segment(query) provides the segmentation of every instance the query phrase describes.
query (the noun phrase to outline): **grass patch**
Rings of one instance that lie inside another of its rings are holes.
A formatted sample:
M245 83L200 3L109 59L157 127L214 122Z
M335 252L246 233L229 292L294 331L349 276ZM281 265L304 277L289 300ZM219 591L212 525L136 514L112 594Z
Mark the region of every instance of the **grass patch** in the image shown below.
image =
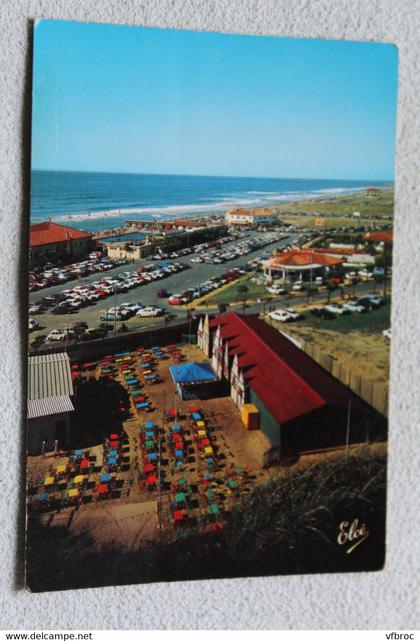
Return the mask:
M391 305L389 303L369 313L353 313L348 315L338 316L331 320L324 320L312 315L309 311L305 312L305 319L299 322L299 327L306 327L311 329L325 329L332 330L339 333L346 333L355 331L373 334L381 334L383 330L389 328L390 322Z
M206 302L213 305L236 303L251 300L255 300L259 298L268 296L266 286L252 281L250 276L242 280L237 281L210 295L206 298ZM245 292L240 291L241 287L247 287L247 291Z
M323 226L319 226L315 223L319 217L310 215L287 214L281 216L284 221L293 225L299 225L309 229L317 228L321 232L327 229L334 229L338 227L351 228L357 226L367 226L372 224L372 219L362 218L357 219L355 218L348 218L336 216L333 217L323 218Z
M367 448L359 453L337 456L258 486L238 503L226 520L225 528L217 532L190 531L174 540L166 540L164 533L160 539L133 551L125 548L117 542L97 549L92 531L83 531L77 536L63 526L47 527L35 513L29 515L26 559L27 567L27 585L35 592L58 589L69 589L143 582L267 575L333 571L333 572L379 570L384 564L385 519L386 457L372 455ZM342 521L350 523L355 519L369 531L369 535L353 553L347 554L351 541L341 545L336 541Z
M331 320L324 320L314 317L306 310L304 320L286 325L279 323L275 325L297 339L315 343L326 354L330 354L357 374L370 381L387 385L389 381L389 363L390 345L389 340L382 335L382 331L390 327L390 318L391 304L387 305L369 313L365 314L354 313Z
M285 203L276 207L276 211L282 214L289 213L307 213L335 215L351 215L356 211L360 213L362 218L381 218L384 216L392 216L394 211L394 189L383 189L377 197L368 197L364 191L360 193L322 200L304 200L291 203ZM353 218L348 222L351 224L360 224L362 220ZM343 222L341 218L338 218L339 221Z

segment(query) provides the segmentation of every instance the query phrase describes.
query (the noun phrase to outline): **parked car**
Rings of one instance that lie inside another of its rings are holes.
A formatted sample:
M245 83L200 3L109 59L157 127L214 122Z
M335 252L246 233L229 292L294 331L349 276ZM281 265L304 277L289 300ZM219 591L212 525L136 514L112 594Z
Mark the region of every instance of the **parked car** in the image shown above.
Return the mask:
M132 303L121 303L120 307L122 311L123 309L131 310L133 314L144 307L144 305L139 302L134 302Z
M372 273L374 277L382 277L384 276L385 272L383 267L375 266Z
M74 336L74 332L71 330L62 330L54 329L48 334L46 338L46 342L63 341L67 338L65 337L71 338Z
M351 312L364 313L369 311L369 309L365 306L360 304L356 301L349 301L345 303L344 302L343 307Z
M163 309L155 306L149 306L139 310L136 314L137 317L156 317L161 315L165 312L164 311Z
M292 286L292 290L295 291L301 291L305 290L306 287L302 280L297 280Z
M89 328L91 329L87 329L80 335L79 339L82 341L86 341L105 337L107 334L107 330L103 328Z
M179 294L175 295L169 296L168 303L171 305L182 305L186 304L190 302L190 299Z
M39 328L39 324L35 319L29 318L29 329L30 331L35 330Z
M329 304L325 306L326 310L334 314L341 315L350 314L351 310L337 304Z
M38 304L37 304L34 303L29 306L29 313L32 314L38 314L42 312L43 311L41 306Z
M267 290L268 292L274 295L282 295L287 294L287 290L286 289L281 287L277 284L274 284L267 288Z
M114 314L109 313L107 314L105 313L100 316L100 320L103 322L110 322L121 321L125 319L126 318L122 315L118 313Z
M310 310L310 313L315 316L321 318L325 320L332 320L336 317L335 314L329 311L324 307L317 307Z
M276 321L285 322L291 322L295 320L295 319L292 314L291 314L285 310L275 310L271 312L270 311L269 316L270 318Z
M373 274L365 268L363 269L358 271L358 275L362 281L368 281L373 279Z
M367 295L358 299L358 304L363 306L369 309L376 309L380 307L385 302L384 299L382 299L374 295Z
M300 320L304 319L304 315L302 313L298 312L292 308L287 308L286 311L292 316L292 320Z
M383 330L383 336L387 338L389 340L391 340L391 328Z
M85 332L88 328L88 324L84 321L80 321L80 322L71 323L73 324L68 328L71 330L77 335L79 336Z

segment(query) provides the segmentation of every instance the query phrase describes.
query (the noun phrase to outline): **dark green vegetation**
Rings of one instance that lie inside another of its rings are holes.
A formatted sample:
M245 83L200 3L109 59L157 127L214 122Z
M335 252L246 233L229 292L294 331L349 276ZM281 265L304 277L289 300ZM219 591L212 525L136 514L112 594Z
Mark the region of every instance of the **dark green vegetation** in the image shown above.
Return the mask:
M31 590L38 591L145 582L280 574L377 570L382 568L384 561L386 460L384 456L372 454L367 449L356 454L344 454L296 471L258 487L235 508L222 531L197 534L179 530L180 536L174 541L155 541L150 546L131 552L115 544L99 552L95 551L90 534L85 532L76 537L63 527L49 528L41 524L35 515L29 518L27 549L27 582ZM367 538L349 554L350 543L340 545L337 540L340 525L344 520L351 524L355 519L369 531Z

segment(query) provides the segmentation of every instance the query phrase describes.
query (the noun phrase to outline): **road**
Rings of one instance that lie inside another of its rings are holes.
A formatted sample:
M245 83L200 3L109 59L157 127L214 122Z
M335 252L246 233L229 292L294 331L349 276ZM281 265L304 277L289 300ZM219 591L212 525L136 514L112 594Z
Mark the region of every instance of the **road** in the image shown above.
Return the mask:
M256 303L252 303L246 304L245 309L243 303L233 303L229 305L229 311L245 312L249 314L254 313L260 314L267 313L270 307L277 309L284 309L288 307L293 307L309 303L317 303L321 306L326 304L328 295L327 290L324 288L312 294L309 302L306 292L296 292ZM356 295L359 296L373 292L374 282L360 282L356 288ZM342 293L339 288L331 293L330 302L342 302ZM345 286L344 290L346 294L350 294L352 289L351 286ZM204 311L207 307L204 305L196 309ZM378 295L381 295L378 288Z
M198 264L189 262L188 257L179 260L190 265L189 269L172 275L168 278L152 282L108 298L68 315L55 315L49 312L34 316L41 326L39 330L30 333L30 339L31 343L37 335L46 335L53 329L61 329L70 323L81 321L86 321L90 327L98 327L100 315L105 312L107 308L126 302L140 302L146 305L157 304L177 317L178 320L186 317L186 311L184 307L170 306L166 299L158 298L157 291L162 288L167 289L169 293L176 293L186 289L195 287L213 276L219 275L228 269L241 265L259 256L265 251L274 251L276 247L282 247L295 241L299 234L291 234L288 238L273 243L251 253L220 265L214 265L203 263ZM31 293L29 299L31 303L39 300L47 295L53 295L77 285L87 284L96 281L105 276L115 276L122 272L135 269L142 264L153 262L149 260L140 260L127 265L120 266L105 273L97 273L82 278L78 281L73 281L47 288ZM131 319L125 323L130 328L134 323L139 327L151 322L143 319ZM225 246L235 244L239 241L233 241Z

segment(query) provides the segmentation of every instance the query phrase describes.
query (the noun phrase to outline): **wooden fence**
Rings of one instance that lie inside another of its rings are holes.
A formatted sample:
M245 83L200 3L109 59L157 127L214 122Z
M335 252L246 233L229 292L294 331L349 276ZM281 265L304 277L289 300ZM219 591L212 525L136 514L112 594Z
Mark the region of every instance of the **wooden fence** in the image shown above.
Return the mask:
M315 342L301 340L294 337L289 337L286 332L281 331L282 334L289 338L319 364L336 378L384 416L388 416L388 403L389 389L388 384L380 383L375 383L364 378L345 365L338 359L330 354L326 353ZM273 324L277 329L279 328Z

